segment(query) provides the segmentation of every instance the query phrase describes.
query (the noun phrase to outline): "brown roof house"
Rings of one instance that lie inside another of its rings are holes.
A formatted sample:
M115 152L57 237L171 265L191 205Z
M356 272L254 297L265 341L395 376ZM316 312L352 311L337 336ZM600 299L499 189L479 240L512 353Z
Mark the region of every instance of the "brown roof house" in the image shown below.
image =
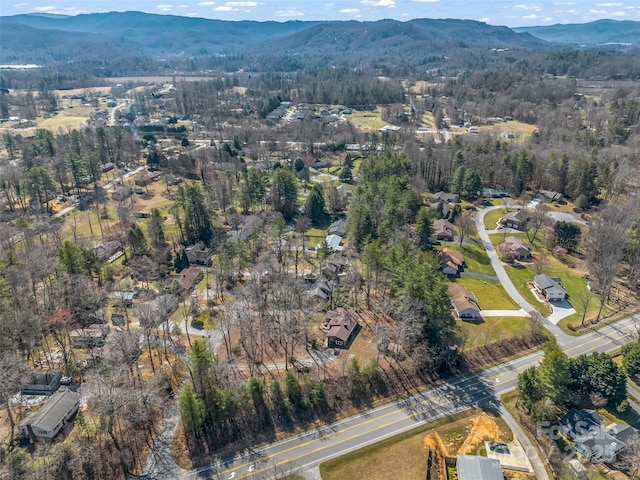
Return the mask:
M529 260L531 257L531 249L529 245L525 244L518 238L514 236L507 236L504 243L510 244L514 247L516 254L516 260Z
M443 273L447 275L458 276L464 269L465 264L463 255L459 252L453 251L449 248L445 248L437 254L438 256Z
M433 239L440 241L453 241L455 236L455 226L450 222L444 219L439 219L434 221L433 226Z
M79 408L80 402L80 395L67 391L53 394L37 411L29 414L18 423L21 432L32 440L40 438L51 439L55 437L59 432L72 418Z
M356 317L352 312L340 307L340 308L326 312L325 319L322 329L326 332L327 338L327 344L329 348L333 348L348 349L361 328Z
M539 198L541 201L549 203L557 203L561 202L563 197L562 193L546 190L541 190L536 194L536 198Z
M448 285L449 292L452 298L452 302L456 315L462 320L466 320L474 322L482 321L482 318L480 314L481 309L476 298L473 293L460 284L453 283Z
M200 280L201 272L200 268L194 266L182 270L179 274L175 275L176 280L185 292L188 292L192 290L198 282Z
M155 171L153 172L145 172L140 174L135 180L135 185L142 187L146 186L158 180L161 176L161 171Z
M516 211L508 213L504 216L498 221L500 228L511 228L524 231L530 217L528 213L523 209L521 209Z

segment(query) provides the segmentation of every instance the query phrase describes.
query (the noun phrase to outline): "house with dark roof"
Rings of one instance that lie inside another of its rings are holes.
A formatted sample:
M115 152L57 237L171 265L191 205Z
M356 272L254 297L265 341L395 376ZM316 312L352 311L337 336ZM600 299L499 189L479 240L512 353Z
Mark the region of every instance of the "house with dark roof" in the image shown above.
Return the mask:
M606 428L602 419L595 410L587 409L582 410L570 409L560 422L560 432L567 438L575 443L576 449L592 463L611 463L615 461L618 454L626 448L638 435L637 431L628 425L614 425Z
M531 259L531 249L530 245L524 243L518 238L514 236L507 236L504 242L512 245L516 253L516 260L527 260Z
M55 437L59 432L72 418L79 408L80 402L80 395L69 391L54 393L37 411L29 414L19 422L18 426L21 432L32 440L40 438L51 439Z
M504 476L501 469L500 462L496 459L492 459L485 457L473 455L457 455L456 460L456 468L458 480L504 480Z
M341 307L335 310L332 310L326 313L324 323L322 329L326 332L327 340L327 344L329 348L348 349L360 330L360 326L355 315L347 309Z
M142 187L146 186L156 181L161 177L162 173L159 171L155 171L153 172L144 172L139 175L135 180L135 185Z
M482 318L480 313L481 309L479 306L478 301L472 292L460 284L454 283L448 284L448 290L451 297L453 307L456 314L461 320L476 321L481 321Z
M34 371L26 378L21 387L21 395L51 395L59 389L62 376L62 372L59 370L45 370L43 371Z
M309 290L308 293L310 296L323 300L327 300L337 287L337 283L333 280L328 280L325 276L320 276L314 283Z
M442 201L446 203L456 203L458 200L458 195L456 194L448 193L443 191L439 191L429 198L429 202L433 204Z
M191 264L206 265L211 265L211 261L213 254L213 249L206 246L204 242L200 241L200 242L190 246L185 249L188 259Z
M524 231L525 230L530 217L526 210L522 209L513 212L509 212L499 219L498 223L501 228L511 228Z
M433 226L433 234L432 238L438 241L453 241L455 236L455 226L450 222L444 219L439 219L434 221Z
M99 261L105 261L123 252L122 246L120 242L115 240L99 244L94 248L94 252L96 256Z
M448 248L444 248L438 253L438 257L442 271L445 275L459 276L464 269L465 265L464 257L462 253L454 251Z
M83 349L87 349L104 346L105 344L106 337L109 331L109 326L95 324L89 326L86 328L80 328L72 330L69 334L70 341L73 348Z
M545 274L541 274L534 277L534 287L548 302L560 302L566 299L566 292L561 283L561 279L557 277L551 277Z
M345 219L338 219L332 223L329 227L328 232L329 235L336 235L341 237L345 237L346 227L347 223Z
M537 198L544 202L549 203L557 203L561 202L563 197L562 193L546 190L541 190L536 194L536 198Z

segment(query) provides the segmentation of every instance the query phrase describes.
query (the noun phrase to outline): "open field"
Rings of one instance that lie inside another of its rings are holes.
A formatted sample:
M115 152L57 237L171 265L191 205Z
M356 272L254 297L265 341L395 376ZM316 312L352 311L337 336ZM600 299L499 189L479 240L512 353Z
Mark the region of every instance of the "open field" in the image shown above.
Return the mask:
M508 295L502 286L498 281L487 280L480 278L468 276L463 276L454 280L460 284L472 291L476 297L481 308L487 310L517 310L518 306Z
M391 479L424 480L426 472L426 458L428 449L437 450L438 458L442 460L442 455L453 456L458 452L472 453L485 437L494 440L509 441L513 438L511 432L501 419L493 417L476 409L471 409L424 425L404 433L363 448L321 464L320 471L323 480L386 480Z
M141 83L141 82L154 83L170 83L174 81L180 82L183 81L202 81L211 80L216 77L194 76L127 76L125 77L113 77L105 78L105 81L111 84L134 82Z
M526 332L527 326L529 319L525 317L485 317L482 324L469 323L471 322L456 321L465 341L463 350L467 350L485 345L501 340L516 337Z
M453 251L460 252L464 255L464 259L467 266L466 270L468 271L491 275L495 275L495 271L491 265L489 258L484 247L480 244L467 243L462 245L463 246L449 244L436 248L439 250L446 247Z
M516 120L512 120L510 121L497 123L493 125L478 126L480 133L490 133L498 136L502 132L507 132L515 135L515 140L522 140L527 138L539 128L535 125L530 125Z
M353 111L352 114L347 116L347 122L351 123L360 128L370 130L376 130L385 126L388 123L381 120L381 112L379 108L372 111Z

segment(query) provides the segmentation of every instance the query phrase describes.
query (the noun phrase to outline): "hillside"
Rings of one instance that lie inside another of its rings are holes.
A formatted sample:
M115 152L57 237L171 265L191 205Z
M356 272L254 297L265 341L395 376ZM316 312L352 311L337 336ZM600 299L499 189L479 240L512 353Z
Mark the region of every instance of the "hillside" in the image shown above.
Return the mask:
M75 16L35 15L30 14L0 17L0 41L4 47L0 52L0 63L37 62L41 63L92 58L98 59L139 55L180 58L216 55L249 55L255 53L293 52L297 54L326 55L331 59L344 52L349 52L351 62L355 58L369 58L373 55L392 56L417 53L442 55L444 50L473 47L499 47L541 49L547 47L544 42L526 33L517 33L505 27L495 27L476 21L418 19L405 22L386 20L371 22L346 21L316 22L289 21L284 23L243 21L237 22L131 12L113 12L101 14L88 14Z
M548 42L581 45L601 45L615 43L640 45L640 22L632 21L600 20L583 24L557 24L549 26L523 27L513 28L515 32L528 33L538 38Z

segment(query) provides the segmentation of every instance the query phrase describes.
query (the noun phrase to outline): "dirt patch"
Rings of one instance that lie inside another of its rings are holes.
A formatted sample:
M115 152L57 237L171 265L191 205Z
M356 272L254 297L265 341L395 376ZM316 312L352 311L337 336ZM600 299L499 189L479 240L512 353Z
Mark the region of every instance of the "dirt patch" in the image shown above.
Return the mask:
M431 454L431 458L429 463L431 467L431 472L432 478L447 478L446 473L446 468L445 459L448 455L448 450L439 434L433 430L425 436L423 440L423 444L428 455Z
M487 440L493 441L499 439L502 435L502 431L497 424L493 417L485 413L482 413L474 418L467 437L457 453L462 454L472 453L476 449L478 445Z

